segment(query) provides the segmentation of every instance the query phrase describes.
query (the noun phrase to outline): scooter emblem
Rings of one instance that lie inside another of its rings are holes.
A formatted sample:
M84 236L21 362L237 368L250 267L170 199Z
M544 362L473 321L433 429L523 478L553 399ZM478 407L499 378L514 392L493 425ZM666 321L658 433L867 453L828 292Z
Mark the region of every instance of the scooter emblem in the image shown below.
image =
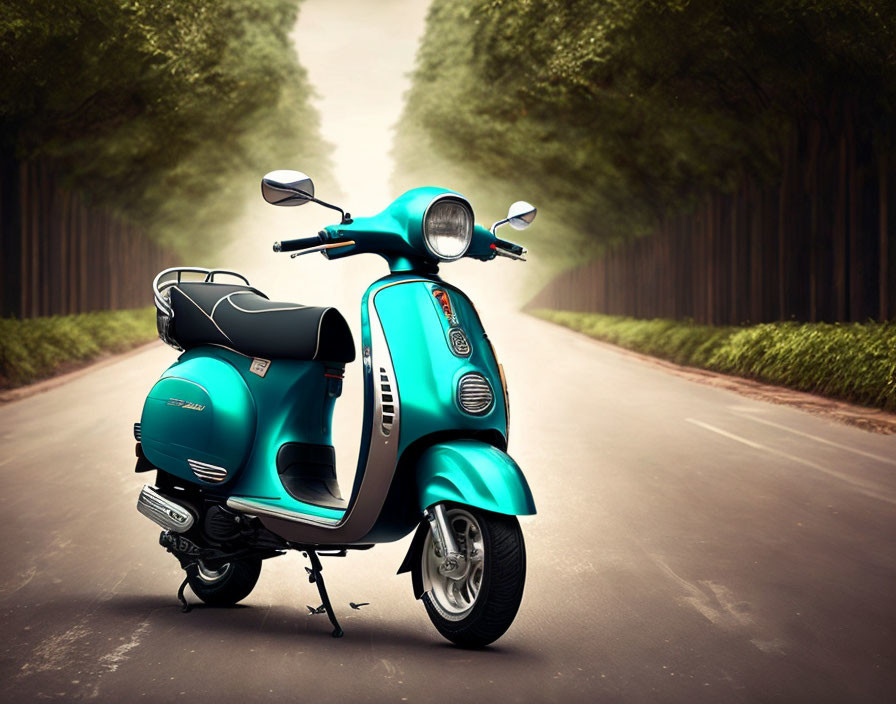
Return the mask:
M166 405L171 406L177 406L189 410L193 410L201 412L205 409L205 405L198 404L193 402L187 402L180 399L173 398L169 398L169 399Z

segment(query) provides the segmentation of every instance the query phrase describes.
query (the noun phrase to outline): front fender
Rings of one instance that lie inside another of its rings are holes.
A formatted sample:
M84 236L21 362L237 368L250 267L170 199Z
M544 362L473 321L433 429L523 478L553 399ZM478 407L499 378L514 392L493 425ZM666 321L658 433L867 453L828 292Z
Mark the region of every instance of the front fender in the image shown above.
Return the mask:
M521 470L514 460L504 452L486 443L470 439L459 439L436 444L425 450L418 460L416 472L419 506L421 511L439 502L448 501L471 506L498 513L512 515L531 515L536 513L531 491Z

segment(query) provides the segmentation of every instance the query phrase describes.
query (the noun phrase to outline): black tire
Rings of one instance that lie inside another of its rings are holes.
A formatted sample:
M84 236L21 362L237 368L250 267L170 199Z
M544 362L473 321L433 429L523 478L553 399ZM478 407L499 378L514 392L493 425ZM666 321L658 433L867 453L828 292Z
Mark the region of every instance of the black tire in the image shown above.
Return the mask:
M257 558L247 558L230 562L218 571L219 576L209 579L210 575L216 572L201 568L199 573L189 577L189 585L196 596L209 606L220 607L232 606L248 596L256 584L260 575L262 560Z
M503 635L511 625L518 611L522 599L526 573L526 557L523 536L516 517L492 513L469 507L447 506L449 522L453 528L452 513L459 511L472 515L480 527L484 558L482 565L481 585L470 610L461 616L451 614L441 607L432 590L425 592L422 598L429 616L438 631L451 642L465 648L480 648L493 642ZM427 536L416 561L416 569L423 573L426 569L427 553L433 550L431 538Z

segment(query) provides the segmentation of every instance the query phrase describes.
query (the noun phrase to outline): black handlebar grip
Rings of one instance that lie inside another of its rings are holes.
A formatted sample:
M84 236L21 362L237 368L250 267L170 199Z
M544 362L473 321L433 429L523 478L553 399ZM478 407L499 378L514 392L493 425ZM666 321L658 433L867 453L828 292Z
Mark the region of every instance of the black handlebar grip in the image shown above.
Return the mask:
M517 255L522 255L523 251L523 247L512 242L495 237L495 244L499 247Z
M295 251L322 244L319 236L315 236L281 241L283 242L275 242L273 246L273 251L278 252L286 252Z

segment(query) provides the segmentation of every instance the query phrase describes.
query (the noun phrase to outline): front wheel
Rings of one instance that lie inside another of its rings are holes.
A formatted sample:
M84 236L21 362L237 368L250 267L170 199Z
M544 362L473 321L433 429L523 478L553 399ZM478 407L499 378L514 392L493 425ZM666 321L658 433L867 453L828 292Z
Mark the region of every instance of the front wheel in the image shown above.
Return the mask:
M472 648L485 646L502 636L514 620L522 599L526 569L525 548L522 534L516 517L492 513L469 507L449 507L446 511L447 522L455 537L459 553L466 559L461 575L455 570L445 574L444 557L437 554L430 532L425 539L418 564L426 591L422 598L431 621L443 636L458 645Z

